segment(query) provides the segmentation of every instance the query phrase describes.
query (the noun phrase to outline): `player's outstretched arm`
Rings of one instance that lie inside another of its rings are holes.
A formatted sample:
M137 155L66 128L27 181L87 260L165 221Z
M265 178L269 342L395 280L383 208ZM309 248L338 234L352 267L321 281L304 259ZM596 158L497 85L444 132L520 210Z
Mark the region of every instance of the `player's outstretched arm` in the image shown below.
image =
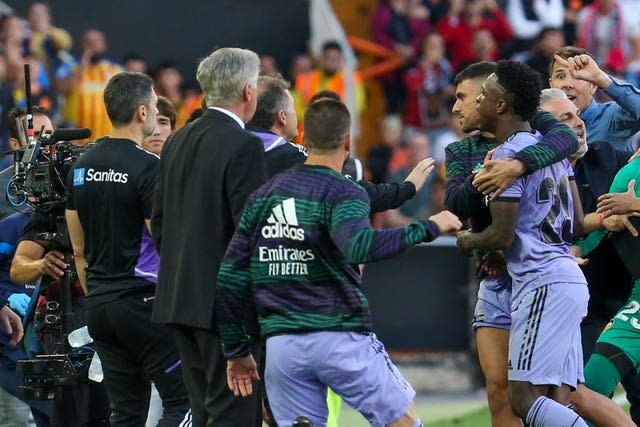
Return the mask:
M369 203L362 189L345 189L345 192L341 192L338 199L333 203L330 214L329 231L333 241L350 263L359 264L371 262L392 257L401 253L409 247L422 242L433 240L441 234L440 225L431 220L418 220L403 228L396 228L377 230L372 228L369 219ZM456 216L455 221L457 226L456 230L460 228L461 224ZM452 213L442 214L443 222L445 216L455 217Z
M357 182L368 194L370 201L372 213L381 212L397 208L407 201L414 197L417 192L421 190L427 178L434 168L434 160L431 158L426 158L417 164L408 176L404 182L399 182L378 184L362 181Z

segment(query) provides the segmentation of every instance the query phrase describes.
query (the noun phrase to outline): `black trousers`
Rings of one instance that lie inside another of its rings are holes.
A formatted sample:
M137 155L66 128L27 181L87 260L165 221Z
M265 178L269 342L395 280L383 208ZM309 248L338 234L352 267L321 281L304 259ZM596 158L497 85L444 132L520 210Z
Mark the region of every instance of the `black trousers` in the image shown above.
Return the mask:
M182 362L182 371L189 393L194 427L260 427L262 423L261 416L261 386L257 385L253 387L253 394L248 397L237 397L228 389L226 374L226 362L222 353L220 338L217 332L201 329L174 325L176 341ZM261 357L261 348L260 339L252 346L252 354L259 365Z
M111 403L111 426L143 427L146 421L151 390L151 380L155 383L162 401L163 415L159 422L159 427L174 427L178 425L189 409L188 394L182 378L179 357L171 328L150 322L153 301L144 301L153 295L153 290L126 295L115 301L109 302L87 309L87 324L97 352L101 359L105 382Z
M104 383L93 383L85 384L78 384L63 386L61 395L53 401L51 420L51 427L105 427L109 425L109 417L110 411L107 393Z

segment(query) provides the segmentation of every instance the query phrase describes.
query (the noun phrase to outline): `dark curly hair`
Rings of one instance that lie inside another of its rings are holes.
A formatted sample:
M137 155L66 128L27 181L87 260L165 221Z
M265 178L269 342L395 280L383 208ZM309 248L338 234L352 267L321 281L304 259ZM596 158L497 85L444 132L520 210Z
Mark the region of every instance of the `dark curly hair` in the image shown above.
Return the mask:
M524 120L528 121L533 118L539 104L541 89L541 84L539 74L526 64L517 61L499 60L497 64L495 73L497 77L497 81L512 97L511 105L515 114L519 116Z

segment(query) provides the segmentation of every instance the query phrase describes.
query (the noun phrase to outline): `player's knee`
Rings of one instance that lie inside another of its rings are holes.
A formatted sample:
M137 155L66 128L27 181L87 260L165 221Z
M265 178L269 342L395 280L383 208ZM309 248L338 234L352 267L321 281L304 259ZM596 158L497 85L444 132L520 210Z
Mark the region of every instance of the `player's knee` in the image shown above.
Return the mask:
M491 382L487 380L487 397L489 404L490 408L492 411L509 405L509 386L508 381Z
M533 393L524 386L516 385L512 383L509 395L509 399L512 411L520 418L524 420L527 418L528 411L535 400L539 395Z

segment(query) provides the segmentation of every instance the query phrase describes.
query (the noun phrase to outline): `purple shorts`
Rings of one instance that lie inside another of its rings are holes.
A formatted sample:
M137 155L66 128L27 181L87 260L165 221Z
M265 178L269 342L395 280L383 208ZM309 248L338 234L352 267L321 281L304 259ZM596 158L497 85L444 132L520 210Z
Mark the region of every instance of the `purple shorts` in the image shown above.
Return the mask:
M589 296L586 284L556 283L537 288L524 295L521 301L512 313L512 324L509 343L509 351L508 374L509 380L529 382L534 385L553 385L558 386L565 384L574 388L584 380L580 325L582 320L586 315Z
M506 273L495 277L485 277L480 283L478 293L477 302L474 311L474 317L471 329L475 330L481 327L488 327L506 330L509 330L511 326L511 304L512 286L510 276Z
M384 426L400 418L408 410L416 392L392 363L382 343L371 333L321 331L317 332L273 336L267 339L266 356L265 384L272 412L278 425L291 426L297 417L303 415L310 418L315 427L325 426L327 421L326 391L328 386L347 403L362 414L372 426Z

